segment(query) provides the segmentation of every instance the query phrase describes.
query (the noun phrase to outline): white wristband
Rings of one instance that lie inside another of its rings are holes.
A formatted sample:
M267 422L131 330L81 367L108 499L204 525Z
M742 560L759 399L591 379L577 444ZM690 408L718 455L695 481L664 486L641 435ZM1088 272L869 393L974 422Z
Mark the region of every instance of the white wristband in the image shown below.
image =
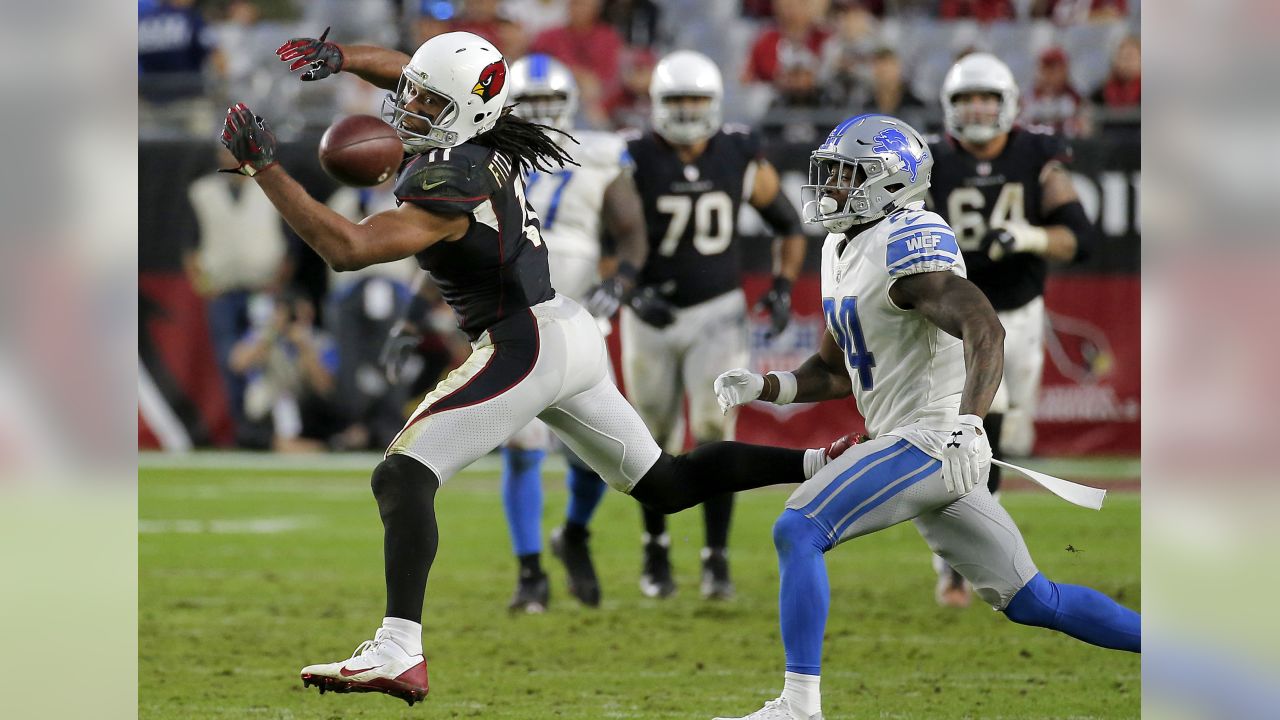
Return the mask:
M794 373L783 371L772 371L767 374L773 376L777 379L779 387L777 396L772 402L778 405L785 405L791 403L797 394L798 384Z
M1014 230L1019 251L1042 255L1048 250L1049 240L1047 232L1044 228L1027 224L1022 224Z

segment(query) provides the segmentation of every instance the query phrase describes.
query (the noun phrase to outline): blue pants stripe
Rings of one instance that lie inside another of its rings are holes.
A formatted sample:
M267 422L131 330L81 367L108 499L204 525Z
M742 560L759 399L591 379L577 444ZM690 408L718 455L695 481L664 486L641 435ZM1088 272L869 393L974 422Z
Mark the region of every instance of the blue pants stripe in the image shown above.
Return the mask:
M871 454L855 462L852 466L842 473L800 510L808 516L812 517L821 511L830 498L842 491L845 487L855 481L865 472L870 470L883 462L889 462L912 447L907 441L901 440L886 448Z
M897 478L884 485L877 493L872 495L857 506L837 522L833 535L833 539L838 539L855 523L862 517L905 489L936 472L941 466L941 461L930 458L922 465L916 471L907 476Z

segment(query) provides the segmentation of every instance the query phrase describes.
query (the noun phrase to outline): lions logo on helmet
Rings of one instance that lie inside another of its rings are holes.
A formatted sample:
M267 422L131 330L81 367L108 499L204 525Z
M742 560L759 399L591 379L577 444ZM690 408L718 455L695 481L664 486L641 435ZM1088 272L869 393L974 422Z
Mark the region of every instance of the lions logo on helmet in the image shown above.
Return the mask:
M809 183L802 186L803 220L810 223L820 223L830 232L843 233L858 225L878 220L912 202L922 198L928 187L933 161L927 145L917 131L898 119L886 115L868 114L852 117L834 128L822 145L811 154Z
M912 152L908 139L901 131L895 128L888 128L877 134L874 138L873 152L891 152L897 155L904 163L909 170L911 183L916 181L918 168L922 161L928 157L929 153L923 150L919 156Z
M504 86L506 75L506 62L500 59L488 65L481 71L480 75L471 92L486 102L499 94Z

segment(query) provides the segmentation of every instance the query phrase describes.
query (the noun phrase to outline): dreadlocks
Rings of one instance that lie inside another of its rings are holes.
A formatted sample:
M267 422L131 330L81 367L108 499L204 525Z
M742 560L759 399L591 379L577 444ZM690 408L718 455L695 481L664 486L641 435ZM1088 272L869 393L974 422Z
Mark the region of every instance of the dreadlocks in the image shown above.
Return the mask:
M512 106L503 108L501 115L492 129L473 138L472 143L500 151L516 160L525 171L553 172L552 162L562 168L567 164L578 165L567 152L556 143L548 133L553 132L563 135L577 144L576 140L568 133L553 127L531 122L512 113Z

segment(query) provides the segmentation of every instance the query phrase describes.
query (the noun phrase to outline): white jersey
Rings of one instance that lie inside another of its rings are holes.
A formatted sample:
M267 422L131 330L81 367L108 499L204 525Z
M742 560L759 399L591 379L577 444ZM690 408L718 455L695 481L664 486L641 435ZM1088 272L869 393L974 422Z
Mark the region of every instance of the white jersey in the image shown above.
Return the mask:
M605 189L624 171L630 171L631 161L624 140L616 134L596 131L574 131L577 146L566 140L565 148L579 165L571 165L551 173L533 172L526 181L526 197L540 217L542 237L547 244L552 285L558 292L577 298L598 281L597 264L600 258L602 229L601 216Z
M939 328L915 311L899 309L888 297L894 279L923 272L949 271L965 277L965 266L952 229L938 214L923 210L923 203L914 203L848 240L844 234L829 234L822 250L822 302L827 328L842 349L857 405L873 438L888 434L906 438L933 455L941 457L943 432L952 430L956 421L965 378L962 342Z

